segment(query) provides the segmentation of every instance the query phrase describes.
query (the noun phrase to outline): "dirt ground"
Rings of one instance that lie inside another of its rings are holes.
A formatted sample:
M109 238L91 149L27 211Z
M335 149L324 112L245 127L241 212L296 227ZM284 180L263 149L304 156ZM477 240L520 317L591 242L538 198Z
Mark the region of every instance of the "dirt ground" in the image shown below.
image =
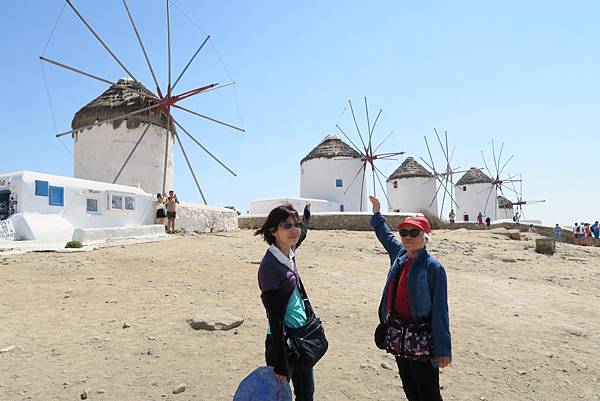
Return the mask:
M85 389L89 400L231 400L239 381L264 361L264 336L267 323L257 284L257 268L267 246L249 230L223 234L185 235L169 241L104 248L84 253L33 253L0 257L0 400L78 400ZM442 262L448 275L451 327L453 338L453 364L441 373L444 400L600 400L600 249L559 244L555 256L536 255L533 240L513 241L490 232L436 231L429 251ZM405 400L393 358L375 347L372 339L377 320L376 310L390 261L372 232L311 231L297 254L299 268L312 302L324 323L331 349L316 367L316 401ZM243 317L244 323L236 329L224 332L192 331L185 319L204 313L222 312ZM171 392L180 382L188 385L185 392L175 395Z

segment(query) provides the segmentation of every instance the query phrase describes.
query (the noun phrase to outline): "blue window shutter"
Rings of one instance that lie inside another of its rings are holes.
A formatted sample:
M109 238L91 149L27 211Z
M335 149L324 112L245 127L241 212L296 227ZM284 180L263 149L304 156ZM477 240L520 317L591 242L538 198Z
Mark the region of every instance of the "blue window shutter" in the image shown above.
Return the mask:
M64 206L64 189L65 188L61 187L50 186L49 189L49 204L53 206Z
M49 186L47 181L35 180L35 195L38 196L48 196L49 194Z

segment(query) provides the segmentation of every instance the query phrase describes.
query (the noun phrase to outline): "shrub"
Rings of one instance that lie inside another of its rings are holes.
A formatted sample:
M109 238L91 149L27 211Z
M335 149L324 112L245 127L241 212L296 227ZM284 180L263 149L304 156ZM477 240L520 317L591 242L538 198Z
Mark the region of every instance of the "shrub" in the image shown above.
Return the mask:
M224 206L224 208L227 208L232 210L236 212L238 216L241 215L241 212L237 211L234 206Z
M70 241L66 243L65 248L80 248L83 246L81 242L79 241Z
M441 229L447 229L449 228L449 224L445 221L440 218L436 215L431 214L429 211L420 208L419 212L423 214L429 221L432 230Z

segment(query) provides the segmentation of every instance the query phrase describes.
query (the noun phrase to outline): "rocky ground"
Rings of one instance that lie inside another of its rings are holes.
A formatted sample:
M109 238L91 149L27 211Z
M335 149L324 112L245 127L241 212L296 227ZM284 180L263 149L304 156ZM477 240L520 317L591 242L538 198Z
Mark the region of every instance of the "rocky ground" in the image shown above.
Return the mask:
M112 247L84 253L32 253L0 257L0 400L79 400L84 392L89 400L230 400L240 380L262 362L266 319L259 297L256 272L267 246L249 230L232 233L182 236L170 241ZM554 256L535 254L533 235L519 242L491 232L458 231L435 231L430 251L446 266L455 362L441 374L444 400L600 400L600 249L560 244ZM298 252L299 268L313 304L324 323L331 348L316 369L316 399L328 401L353 400L404 400L393 358L376 348L371 338L377 322L376 310L390 260L371 232L312 231ZM187 320L204 314L242 317L242 325L227 331L192 330Z

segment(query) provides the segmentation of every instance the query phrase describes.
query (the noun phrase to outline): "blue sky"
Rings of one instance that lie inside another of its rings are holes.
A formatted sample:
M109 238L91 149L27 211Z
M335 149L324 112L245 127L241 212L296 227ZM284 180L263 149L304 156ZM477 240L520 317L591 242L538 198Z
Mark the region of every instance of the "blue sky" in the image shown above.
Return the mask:
M204 190L211 204L232 205L244 213L252 199L299 195L299 161L338 123L354 134L347 112L339 117L350 98L363 117L363 96L369 99L371 114L384 110L374 138L381 140L392 130L396 133L387 141L383 151L404 151L409 155L425 157L424 134L433 142L433 128L448 130L451 145L456 145L455 167L482 166L481 150L491 155L491 140L504 144L504 157L515 154L506 172L523 174L524 199L546 199L546 203L526 207L526 217L540 218L547 224L600 219L597 203L600 193L595 178L598 165L598 115L600 99L600 32L596 18L600 11L600 2L516 1L497 3L474 1L373 2L341 1L268 2L175 0L172 6L173 77L177 75L208 32L212 38L179 85L180 90L233 79L237 86L187 100L185 106L245 127L245 135L179 113L182 124L239 174L234 179L190 143L185 144ZM49 42L45 47L64 2L24 0L5 4L0 46L3 62L0 66L5 93L0 109L3 122L1 171L31 170L69 176L73 171L71 139L57 140L53 134L69 129L73 113L106 89L105 85L46 64L45 69L53 112L49 104L39 56L43 55L113 80L125 75L81 23L67 5ZM76 6L143 84L154 87L120 0L77 0ZM165 3L157 0L132 0L128 1L163 86L167 75ZM180 151L175 151L175 189L183 200L200 201ZM392 172L401 161L380 164L386 175ZM443 160L438 147L434 147L438 164Z

